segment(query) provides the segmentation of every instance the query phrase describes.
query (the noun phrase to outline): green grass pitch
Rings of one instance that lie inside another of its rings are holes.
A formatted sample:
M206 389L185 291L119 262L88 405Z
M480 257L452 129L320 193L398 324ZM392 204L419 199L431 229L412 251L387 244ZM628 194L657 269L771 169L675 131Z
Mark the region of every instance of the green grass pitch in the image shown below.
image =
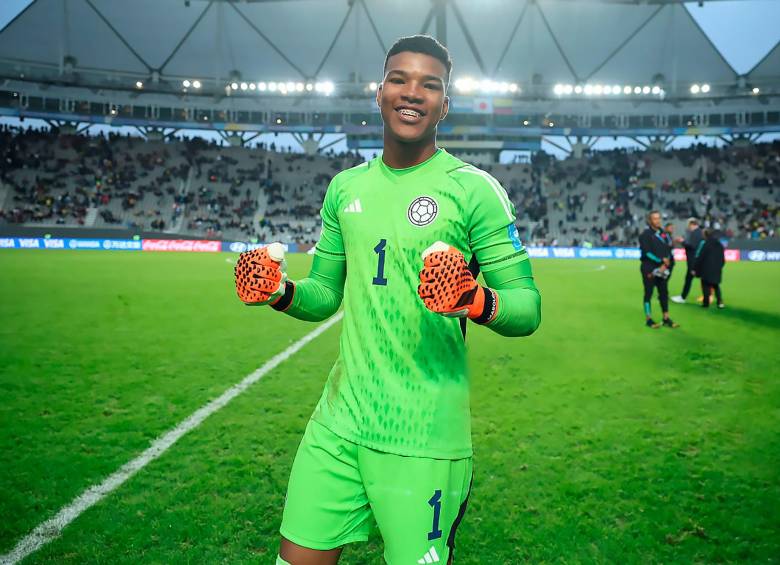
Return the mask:
M638 261L535 260L534 268L543 299L543 325L534 337L510 340L471 324L469 332L476 477L470 505L458 537L458 564L552 563L778 563L780 555L780 265L740 263L726 266L723 311L672 304L672 316L683 326L678 330L644 328ZM19 539L82 492L140 453L154 439L315 327L264 308L246 308L235 298L228 254L142 253L71 251L2 251L0 263L0 554L10 551ZM62 536L29 557L25 563L274 563L287 478L297 444L337 353L339 324L308 345L66 528ZM346 548L342 563L381 563L381 539L376 532L369 543ZM311 261L306 255L290 256L291 277L304 276ZM683 265L671 280L672 293L680 292Z

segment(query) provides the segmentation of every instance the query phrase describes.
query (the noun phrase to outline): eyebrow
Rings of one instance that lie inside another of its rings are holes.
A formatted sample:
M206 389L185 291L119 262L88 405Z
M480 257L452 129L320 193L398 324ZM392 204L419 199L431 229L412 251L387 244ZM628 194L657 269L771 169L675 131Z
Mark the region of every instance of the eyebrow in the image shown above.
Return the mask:
M424 75L423 78L425 80L434 80L440 82L443 86L444 80L440 76L434 75ZM405 77L409 74L402 70L392 69L387 72L388 76L393 73L399 74Z

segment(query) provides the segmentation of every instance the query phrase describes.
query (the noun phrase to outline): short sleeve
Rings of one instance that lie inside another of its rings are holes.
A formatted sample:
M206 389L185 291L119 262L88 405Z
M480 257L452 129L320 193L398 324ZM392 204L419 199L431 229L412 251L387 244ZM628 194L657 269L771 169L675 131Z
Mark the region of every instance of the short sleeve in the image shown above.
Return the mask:
M322 257L334 260L345 260L345 251L338 218L337 185L335 178L330 184L326 192L322 208L320 213L321 217L322 227L320 238L316 245L315 252Z
M458 171L466 192L471 211L468 229L470 247L478 262L481 270L487 272L504 266L510 261L520 261L529 259L521 241L515 223L516 217L515 208L501 184L493 177L487 173L474 167L464 167Z

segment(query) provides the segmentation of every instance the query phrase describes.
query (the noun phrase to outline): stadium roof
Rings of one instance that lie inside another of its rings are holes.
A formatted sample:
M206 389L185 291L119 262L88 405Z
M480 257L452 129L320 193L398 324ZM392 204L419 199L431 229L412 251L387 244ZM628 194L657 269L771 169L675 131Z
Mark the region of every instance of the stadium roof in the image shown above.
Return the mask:
M35 0L0 32L0 67L6 77L25 72L30 76L61 75L71 67L74 74L104 73L121 88L159 72L161 80L200 79L205 86L224 87L236 70L245 81L330 80L338 83L380 80L385 50L400 36L424 32L445 38L455 63L454 78L466 76L516 82L522 85L598 81L607 84L663 84L671 92L695 82L734 85L737 74L680 2L672 0L446 0L245 0L240 2L224 0ZM750 74L775 83L780 77L780 52L777 46Z
M769 81L780 76L780 43L778 43L771 51L754 66L749 73L749 76L756 81Z

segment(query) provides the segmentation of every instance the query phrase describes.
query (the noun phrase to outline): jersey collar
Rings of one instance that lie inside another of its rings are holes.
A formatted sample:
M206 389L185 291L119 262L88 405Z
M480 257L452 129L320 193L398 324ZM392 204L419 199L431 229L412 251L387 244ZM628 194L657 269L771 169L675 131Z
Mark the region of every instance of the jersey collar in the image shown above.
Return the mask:
M427 166L439 160L441 156L445 154L446 150L438 148L429 158L422 162L411 167L398 169L387 166L382 159L382 155L377 156L378 164L380 170L385 177L392 182L397 183L409 180L410 178L417 177L432 169Z

